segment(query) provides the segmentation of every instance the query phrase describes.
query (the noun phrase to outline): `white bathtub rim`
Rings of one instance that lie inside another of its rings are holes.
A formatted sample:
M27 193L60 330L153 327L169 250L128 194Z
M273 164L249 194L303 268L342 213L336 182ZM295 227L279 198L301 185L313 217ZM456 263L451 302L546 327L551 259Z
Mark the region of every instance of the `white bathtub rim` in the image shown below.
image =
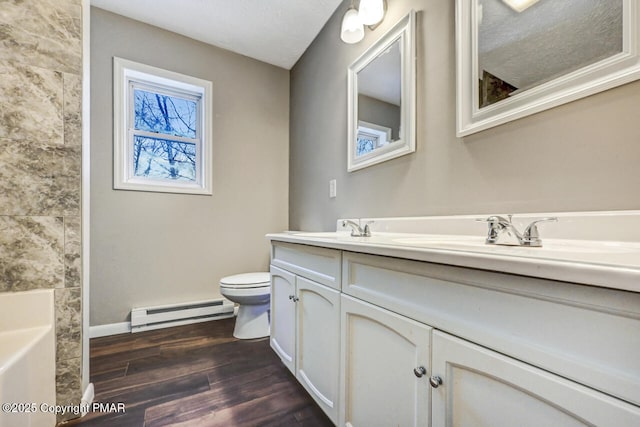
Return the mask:
M0 314L0 334L6 332L28 328L42 326L51 326L55 325L55 315L54 308L55 302L54 289L36 289L25 291L0 293L0 306L3 310ZM24 308L27 303L27 309Z
M10 331L0 332L0 376L29 353L38 342L46 338L47 334L52 333L53 329L52 326L38 326L36 327L26 328ZM11 346L12 341L18 341L17 345Z

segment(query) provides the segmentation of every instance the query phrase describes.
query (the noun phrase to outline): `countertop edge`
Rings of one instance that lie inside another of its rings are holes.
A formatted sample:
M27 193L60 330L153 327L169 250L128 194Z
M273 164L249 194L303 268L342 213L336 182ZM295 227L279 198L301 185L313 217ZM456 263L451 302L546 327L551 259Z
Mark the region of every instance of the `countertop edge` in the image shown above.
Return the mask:
M355 252L456 266L553 280L633 292L640 292L640 270L629 268L609 266L595 264L534 258L506 256L505 255L421 247L420 248L361 242L348 242L304 236L299 236L289 233L273 233L265 235L268 240L288 243L301 244Z

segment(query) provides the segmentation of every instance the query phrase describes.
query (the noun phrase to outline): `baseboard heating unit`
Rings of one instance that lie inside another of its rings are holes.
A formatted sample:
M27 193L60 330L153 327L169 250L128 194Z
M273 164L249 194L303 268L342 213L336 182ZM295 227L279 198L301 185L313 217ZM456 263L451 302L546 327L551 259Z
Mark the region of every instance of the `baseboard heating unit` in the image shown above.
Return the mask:
M218 299L216 300L200 301L159 306L149 307L133 308L131 312L131 333L207 321L231 317L234 315L234 304L228 300L224 299Z

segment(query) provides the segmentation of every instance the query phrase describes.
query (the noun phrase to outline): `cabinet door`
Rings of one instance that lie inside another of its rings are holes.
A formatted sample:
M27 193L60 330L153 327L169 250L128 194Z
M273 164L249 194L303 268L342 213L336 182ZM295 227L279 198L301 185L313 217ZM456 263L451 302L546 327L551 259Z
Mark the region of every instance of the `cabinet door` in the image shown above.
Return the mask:
M340 339L340 292L301 277L296 277L297 295L299 299L297 303L297 371L296 376L299 381L334 423L337 422L338 410L339 345Z
M296 304L292 298L295 296L295 275L271 265L271 309L270 342L271 346L279 356L290 371L295 374L295 336L296 332L295 319L295 308Z
M450 426L463 427L538 426L640 426L640 408L516 360L439 331L433 331L432 352L433 375L441 377L442 383L432 394L433 427Z
M429 426L430 390L428 380L430 372L430 327L378 307L342 294L341 299L341 362L339 420L339 425L359 427L380 426ZM425 368L425 375L419 372L420 367Z

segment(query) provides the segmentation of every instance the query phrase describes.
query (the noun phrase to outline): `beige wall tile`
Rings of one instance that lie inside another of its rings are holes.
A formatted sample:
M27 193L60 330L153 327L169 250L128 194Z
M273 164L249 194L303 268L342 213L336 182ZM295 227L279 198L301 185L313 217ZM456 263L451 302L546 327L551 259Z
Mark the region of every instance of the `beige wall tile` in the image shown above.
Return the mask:
M70 359L58 360L56 368L56 383L57 405L76 405L80 403L81 399L81 357ZM72 413L58 414L58 422L78 417Z
M63 227L63 220L59 217L0 216L0 292L13 291L20 291L43 288L57 288L64 286Z
M0 215L44 215L48 216L79 215L80 211L81 157L81 146L43 143L36 144L29 140L13 140L0 138Z
M81 357L82 349L81 335L82 331L81 292L80 288L55 289L56 321L56 360L59 362L69 359Z
M0 97L3 106L0 110L0 293L40 288L56 288L56 325L57 347L56 379L58 404L79 404L82 392L81 370L82 334L80 209L81 203L81 169L82 9L80 0L0 0ZM77 413L58 417L59 421L75 418Z
M81 260L81 226L80 217L72 216L64 217L64 232L65 240L64 245L65 279L65 288L79 287L81 284L81 273L82 269Z
M81 145L82 139L82 125L81 121L82 105L82 77L73 74L65 73L63 75L64 119L64 143L68 145Z
M79 0L3 0L1 4L0 25L2 36L0 40L0 62L13 60L23 64L36 65L48 69L81 74L82 62L82 25L81 4Z
M62 76L59 72L9 61L0 61L0 91L3 99L0 111L0 138L7 138L17 140L28 140L34 143L63 143L63 91Z

